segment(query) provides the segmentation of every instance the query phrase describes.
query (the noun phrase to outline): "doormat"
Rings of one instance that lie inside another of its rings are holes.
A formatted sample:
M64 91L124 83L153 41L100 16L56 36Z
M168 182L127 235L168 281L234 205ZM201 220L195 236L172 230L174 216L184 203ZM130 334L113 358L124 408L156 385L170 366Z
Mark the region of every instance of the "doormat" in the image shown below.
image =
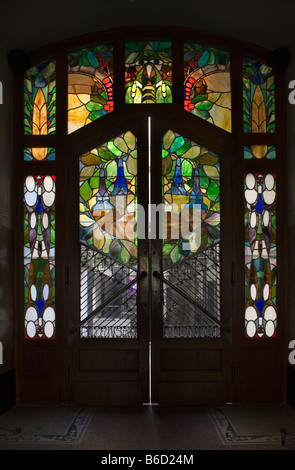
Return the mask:
M4 441L9 442L23 442L60 443L79 443L82 439L87 429L92 416L91 410L72 407L61 406L53 407L16 407L10 410L0 417L0 443Z
M281 445L286 446L291 445L294 449L295 441L295 409L284 406L280 407L256 406L243 406L230 405L209 410L209 414L214 425L223 443L228 445L243 444Z

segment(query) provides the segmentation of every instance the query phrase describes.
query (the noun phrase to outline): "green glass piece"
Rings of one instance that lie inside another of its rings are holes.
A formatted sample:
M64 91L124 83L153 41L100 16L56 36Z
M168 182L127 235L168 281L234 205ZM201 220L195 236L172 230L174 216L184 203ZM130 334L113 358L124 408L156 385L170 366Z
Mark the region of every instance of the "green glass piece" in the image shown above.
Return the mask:
M110 44L102 44L91 47L69 52L68 57L68 133L74 132L113 111L114 107L113 82L113 46Z
M163 199L167 208L163 223L165 227L163 241L163 266L166 267L210 244L219 240L220 236L220 179L219 156L205 148L170 130L163 136L162 161L163 189ZM179 149L186 150L179 155Z
M230 58L229 51L219 49L205 45L190 43L184 44L184 109L189 112L202 119L231 133L231 81Z
M253 145L251 146L245 146L244 149L244 159L260 159L264 158L267 159L276 159L276 148L271 146L257 145Z
M56 63L54 59L41 63L25 71L24 78L24 135L41 135L56 134L56 123L55 119L56 113Z
M207 190L207 194L209 199L213 201L217 200L216 199L219 195L220 191L219 187L216 183L216 182L212 180Z
M168 41L129 41L125 43L125 103L130 104L155 103L172 103L172 44Z
M243 127L244 133L274 133L276 125L275 110L275 94L274 73L272 69L266 65L252 58L247 57L243 57Z
M90 247L97 251L114 258L131 267L137 266L137 235L136 231L137 187L137 139L129 130L127 132L112 139L93 149L80 157L80 239L83 243L87 243Z
M80 188L80 194L84 201L86 201L91 198L91 197L93 193L91 188L88 182L89 181L84 181L84 182Z

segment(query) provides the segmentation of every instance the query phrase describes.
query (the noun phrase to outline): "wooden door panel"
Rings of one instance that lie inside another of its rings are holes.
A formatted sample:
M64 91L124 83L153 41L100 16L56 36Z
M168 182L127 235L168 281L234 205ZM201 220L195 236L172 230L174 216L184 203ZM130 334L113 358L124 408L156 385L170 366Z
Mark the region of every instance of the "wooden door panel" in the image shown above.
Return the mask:
M216 381L205 380L203 381L193 382L189 381L173 382L164 381L159 384L159 404L171 405L211 405L215 404L226 403L228 396L228 383L224 380L220 381L214 380Z
M112 381L100 381L96 380L92 381L80 381L71 385L71 401L74 403L89 406L129 406L140 405L142 402L142 383L139 381L130 382L132 381L125 382L121 380L116 380L115 376Z

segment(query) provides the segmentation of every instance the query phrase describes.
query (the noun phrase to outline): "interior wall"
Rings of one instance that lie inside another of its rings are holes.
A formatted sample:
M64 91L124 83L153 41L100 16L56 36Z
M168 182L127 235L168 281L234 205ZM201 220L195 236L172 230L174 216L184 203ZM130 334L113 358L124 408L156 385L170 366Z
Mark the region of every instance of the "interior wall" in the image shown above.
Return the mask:
M294 271L295 261L295 250L294 246L295 234L295 193L294 189L295 177L295 104L290 104L288 98L287 113L287 150L288 172L287 185L288 183L288 238L289 264L288 269L289 277L288 281L289 295L289 340L291 341L295 339L295 275ZM287 85L293 80L295 79L295 57L293 56L286 75ZM291 91L288 87L287 94Z
M0 357L0 373L4 373L10 370L14 367L14 349L13 347L14 339L13 304L12 273L13 262L12 255L12 236L11 199L11 186L10 182L11 172L11 150L12 140L11 131L12 127L11 118L11 76L3 52L3 48L0 47L0 65L2 89L2 98L0 108L0 160L1 164L0 169L0 340L2 344L2 358Z
M11 84L12 76L7 64L7 55L10 50L15 48L27 51L67 38L102 30L138 25L174 26L208 31L234 37L271 49L283 46L288 48L292 55L292 61L287 71L287 83L295 78L295 48L294 23L295 4L293 0L280 0L279 7L277 0L249 0L243 10L241 2L235 0L227 1L211 0L210 4L193 0L187 0L181 3L176 0L87 0L82 1L74 0L52 0L46 4L33 0L29 2L1 0L0 7L1 26L0 35L0 80L3 85L3 104L0 104L0 227L0 340L3 344L4 360L0 367L0 375L15 368L13 332L14 323L12 274L13 256L11 244L12 236L12 213L11 198L14 194L11 182L11 167L13 147L12 132L12 91ZM288 119L288 151L289 233L289 259L295 262L295 251L293 243L295 236L295 204L294 181L295 105L289 104L286 96ZM290 314L289 337L295 340L295 270L289 268L289 286Z
M63 39L101 30L106 30L126 26L148 25L171 26L209 31L235 37L271 49L284 45L294 48L292 35L294 23L294 0L280 0L279 7L277 0L250 0L244 5L235 0L211 0L210 3L187 0L180 4L178 0L85 0L81 2L77 0L52 0L45 5L36 0L32 0L28 3L17 0L13 2L9 0L1 0L0 12L2 17L0 36L1 42L9 47L32 49Z

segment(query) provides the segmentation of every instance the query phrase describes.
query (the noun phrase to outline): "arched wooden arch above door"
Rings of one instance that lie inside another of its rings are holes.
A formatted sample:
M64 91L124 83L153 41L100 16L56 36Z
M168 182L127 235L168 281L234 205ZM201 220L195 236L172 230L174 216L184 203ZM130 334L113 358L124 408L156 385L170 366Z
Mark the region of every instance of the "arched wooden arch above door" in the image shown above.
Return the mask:
M197 31L162 28L131 28L97 33L54 44L30 54L31 67L20 77L15 77L15 136L14 181L16 212L16 330L18 349L18 395L21 403L62 402L92 404L200 404L234 402L282 402L285 398L285 374L284 355L286 322L285 268L286 184L284 78L268 66L269 51L228 38ZM198 229L189 225L189 233L171 237L171 231L182 212L181 203L186 207L190 225L191 209L198 203L200 218ZM163 204L169 236L161 236L162 219L150 217L150 208ZM128 222L134 225L128 237L124 231ZM113 216L118 222L115 233L109 219ZM145 236L138 237L142 222L145 227ZM143 218L139 219L139 208L143 208ZM154 230L155 237L148 236L148 230ZM117 208L122 200L123 213Z

